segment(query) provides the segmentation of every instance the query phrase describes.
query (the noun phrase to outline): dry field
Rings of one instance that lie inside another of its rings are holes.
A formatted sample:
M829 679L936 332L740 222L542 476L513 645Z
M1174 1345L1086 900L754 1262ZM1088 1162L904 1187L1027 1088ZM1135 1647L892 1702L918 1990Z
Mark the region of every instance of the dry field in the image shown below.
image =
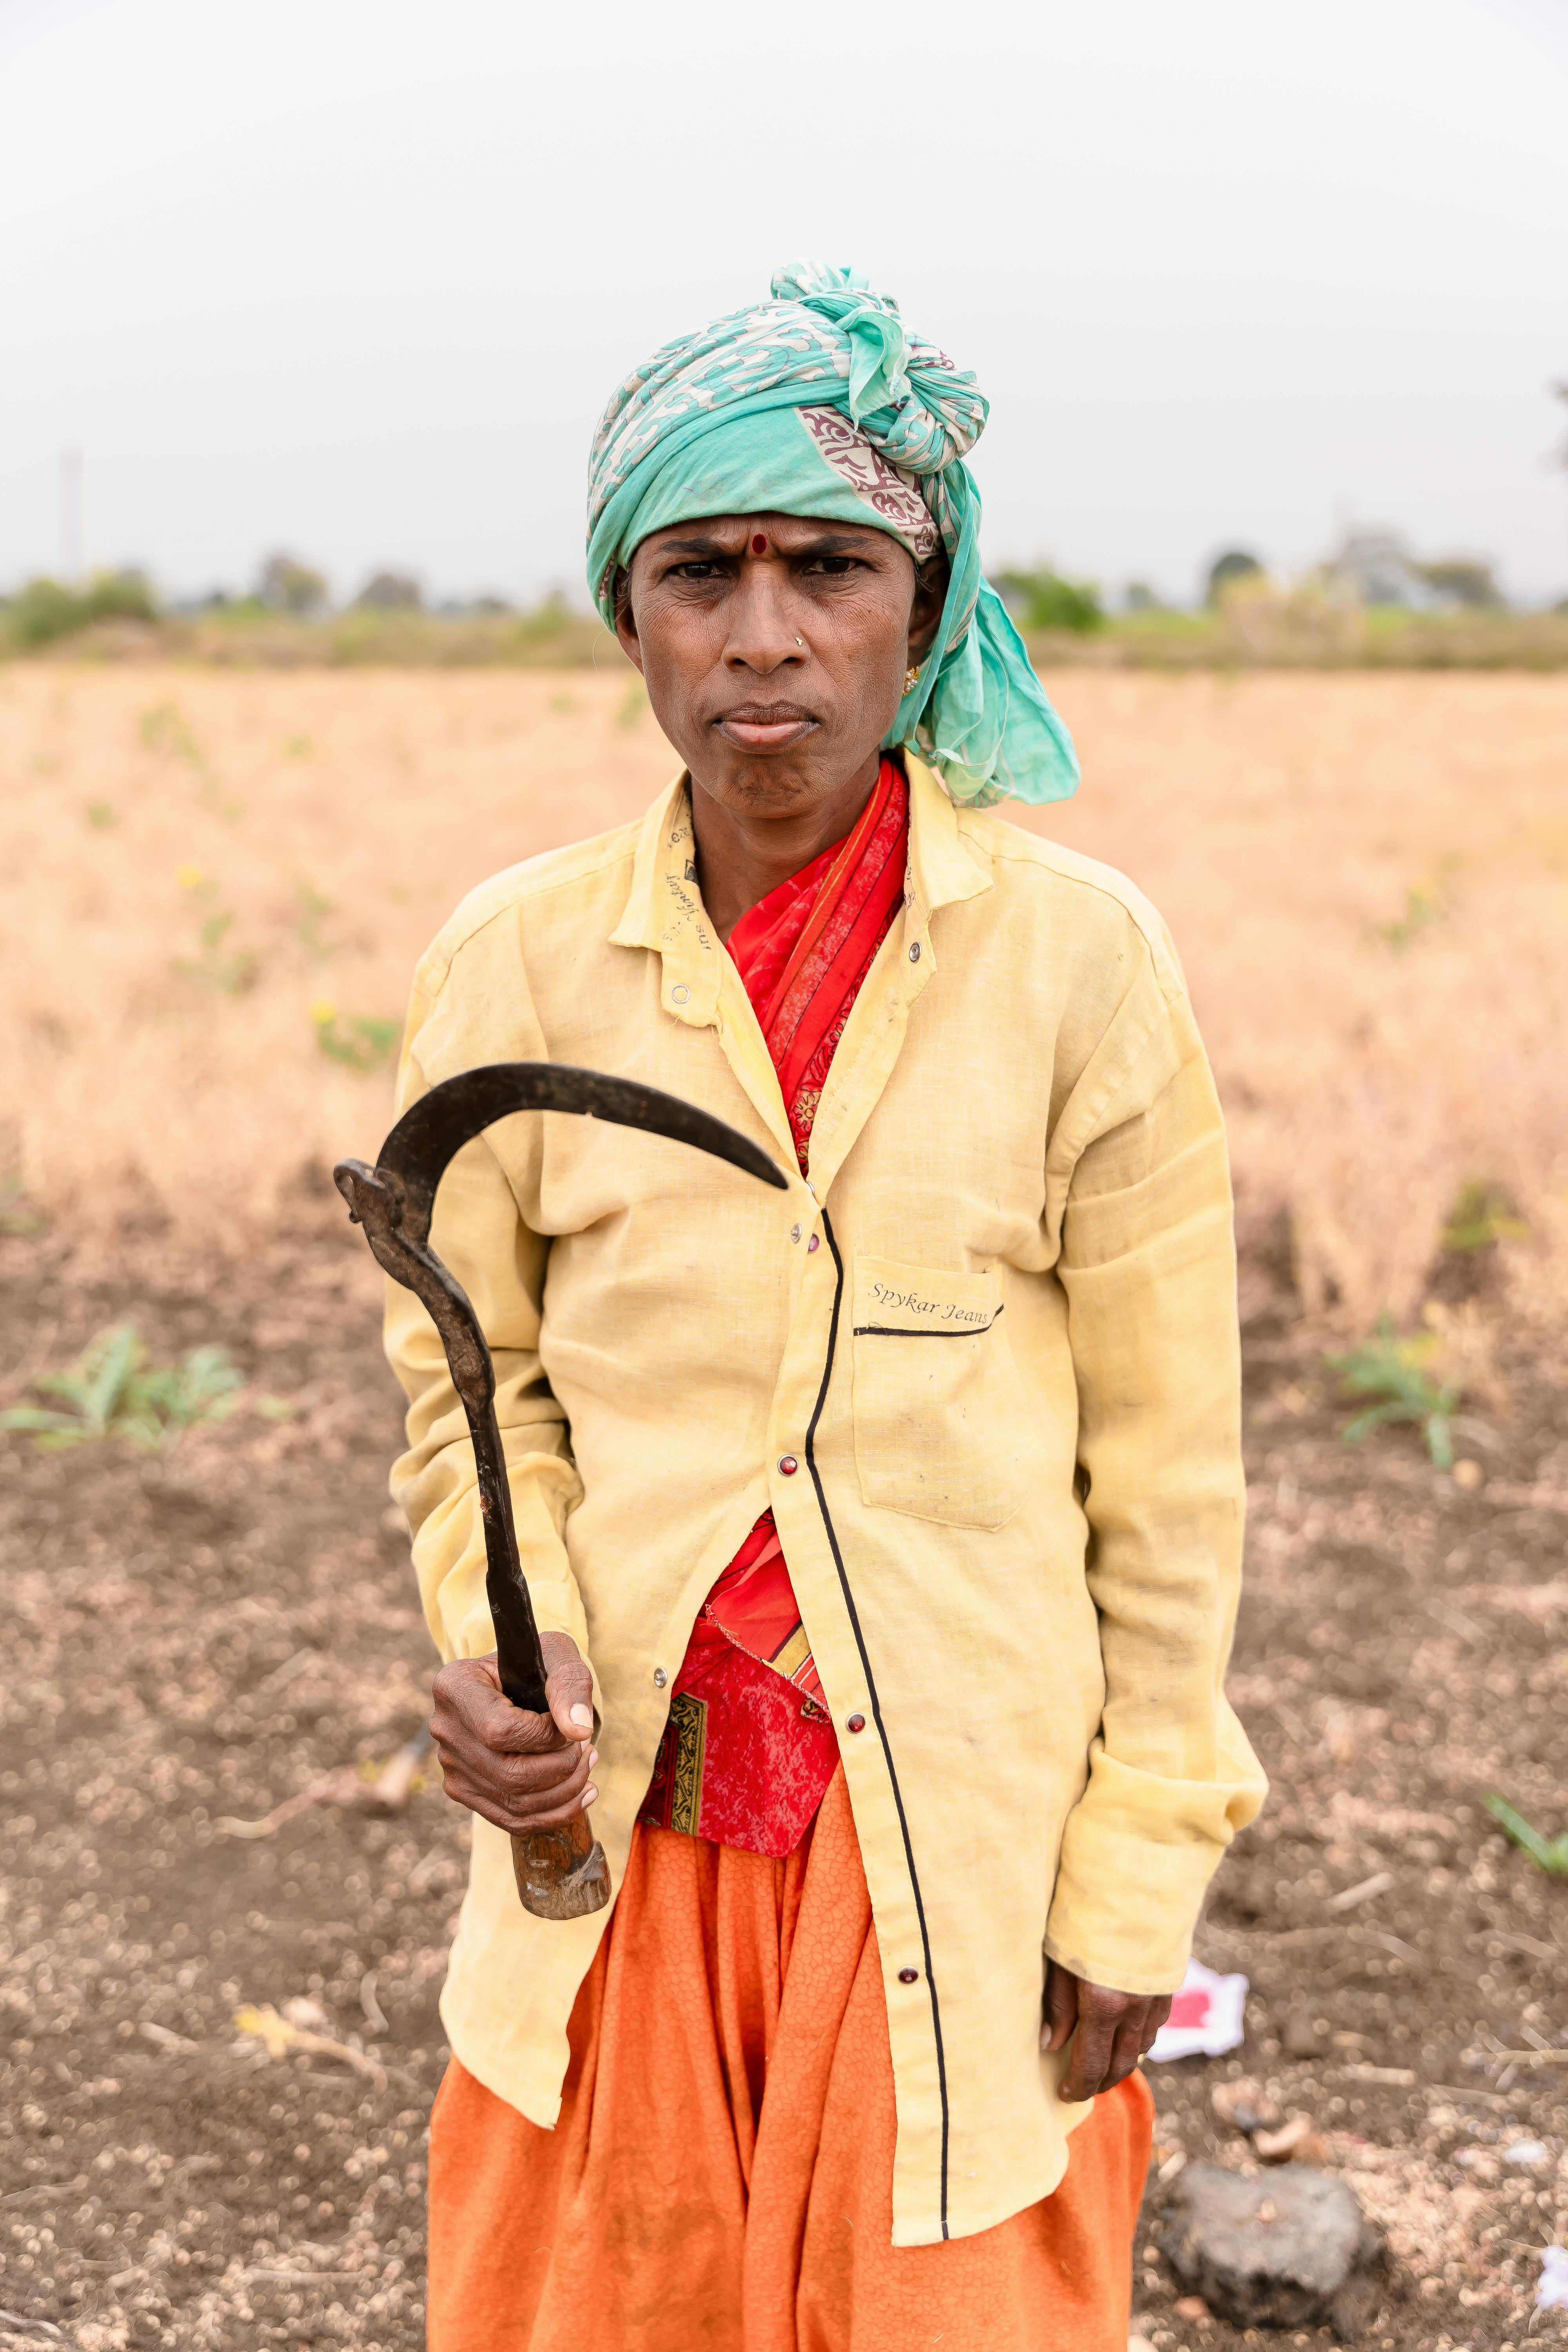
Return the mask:
M165 1215L192 1244L266 1231L300 1171L378 1139L389 1097L384 1058L416 954L462 891L505 863L622 820L647 804L672 761L630 674L277 674L42 666L0 669L0 1163L74 1234ZM1186 963L1229 1113L1245 1221L1254 1229L1288 1210L1305 1304L1364 1326L1381 1307L1410 1314L1458 1190L1469 1180L1503 1185L1552 1258L1568 1215L1568 678L1155 676L1077 673L1057 680L1089 779L1077 803L1026 821L1127 869L1169 917ZM375 1066L363 1073L323 1052L321 1040Z
M234 1415L153 1456L112 1440L53 1455L0 1436L0 2352L331 2344L413 2352L421 2341L422 2132L446 2053L435 2006L464 1864L464 1821L430 1785L378 1810L369 1780L420 1724L432 1662L383 1484L398 1423L376 1336L376 1283L323 1170L383 1133L396 1021L412 959L458 894L496 866L635 813L671 762L626 675L235 673L47 665L0 676L0 1407L117 1316L134 1315L156 1359L221 1341L249 1382ZM1542 2244L1568 2235L1568 1894L1498 1834L1480 1799L1500 1788L1547 1830L1568 1828L1568 1452L1563 1354L1568 679L1186 677L1072 672L1054 681L1086 756L1081 803L1029 822L1131 872L1172 919L1226 1097L1242 1192L1250 1541L1232 1690L1275 1790L1217 1884L1198 1949L1252 1980L1245 2053L1158 2074L1160 2163L1249 2160L1211 2108L1215 2082L1246 2070L1354 2185L1395 2259L1387 2302L1362 2340L1380 2352L1514 2352L1568 2340L1564 2315L1530 2317ZM1426 1302L1485 1413L1459 1479L1435 1471L1408 1429L1347 1450L1324 1346ZM1138 2256L1137 2325L1158 2352L1240 2352L1243 2337L1187 2305L1145 2236ZM1504 1187L1525 1231L1462 1258L1438 1246L1455 1194L1476 1179Z

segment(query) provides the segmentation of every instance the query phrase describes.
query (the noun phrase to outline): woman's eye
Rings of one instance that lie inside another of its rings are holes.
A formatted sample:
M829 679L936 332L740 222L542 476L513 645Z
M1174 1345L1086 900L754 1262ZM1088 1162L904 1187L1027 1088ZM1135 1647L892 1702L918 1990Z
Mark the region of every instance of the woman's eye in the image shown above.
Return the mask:
M858 560L847 556L834 555L814 558L806 568L808 572L814 572L829 576L842 576L858 567Z
M720 576L720 566L710 560L692 560L673 567L668 577L700 582L714 579Z

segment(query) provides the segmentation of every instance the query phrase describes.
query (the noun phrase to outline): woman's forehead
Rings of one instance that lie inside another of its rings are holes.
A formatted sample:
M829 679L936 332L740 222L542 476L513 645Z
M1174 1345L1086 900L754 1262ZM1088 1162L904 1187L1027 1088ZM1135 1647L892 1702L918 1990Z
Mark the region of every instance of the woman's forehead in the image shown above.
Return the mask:
M763 511L745 514L728 514L688 519L655 530L640 547L663 551L678 547L716 546L736 551L759 539L784 549L805 544L867 545L890 540L889 534L869 524L861 527L835 517L815 517Z

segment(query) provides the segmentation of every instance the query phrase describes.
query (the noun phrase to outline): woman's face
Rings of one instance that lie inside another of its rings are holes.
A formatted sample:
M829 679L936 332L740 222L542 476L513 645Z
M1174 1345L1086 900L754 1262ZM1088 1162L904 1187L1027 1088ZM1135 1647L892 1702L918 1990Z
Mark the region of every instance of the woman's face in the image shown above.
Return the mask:
M798 815L837 796L862 772L873 781L879 748L900 705L907 667L921 658L935 633L946 582L920 583L910 555L886 531L820 520L763 513L686 521L654 534L637 549L617 606L617 635L644 676L655 715L700 787L728 806L760 816Z

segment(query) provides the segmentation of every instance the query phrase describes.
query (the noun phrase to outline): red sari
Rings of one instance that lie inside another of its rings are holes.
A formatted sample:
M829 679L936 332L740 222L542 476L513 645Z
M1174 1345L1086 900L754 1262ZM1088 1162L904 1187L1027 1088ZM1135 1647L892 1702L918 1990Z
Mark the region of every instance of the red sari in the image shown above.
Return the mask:
M704 1602L674 1687L669 1717L639 1821L780 1859L794 1852L822 1801L837 1761L837 1747L771 1510L761 1517ZM728 941L779 1076L801 1168L806 1170L812 1126L833 1056L862 983L903 899L907 860L909 786L900 765L884 755L876 786L852 831L743 915Z

